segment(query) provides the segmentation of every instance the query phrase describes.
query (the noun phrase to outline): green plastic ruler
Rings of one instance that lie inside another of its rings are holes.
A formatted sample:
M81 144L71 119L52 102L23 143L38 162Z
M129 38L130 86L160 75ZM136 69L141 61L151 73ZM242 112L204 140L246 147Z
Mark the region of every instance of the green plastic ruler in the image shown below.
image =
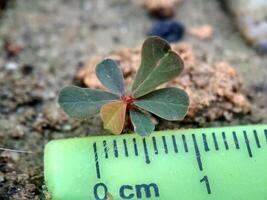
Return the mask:
M251 125L246 126L194 129L155 132L149 137L142 138L135 134L116 136L104 136L51 141L45 148L45 178L47 187L54 200L91 200L112 199L116 200L123 199L180 200L267 200L267 125Z

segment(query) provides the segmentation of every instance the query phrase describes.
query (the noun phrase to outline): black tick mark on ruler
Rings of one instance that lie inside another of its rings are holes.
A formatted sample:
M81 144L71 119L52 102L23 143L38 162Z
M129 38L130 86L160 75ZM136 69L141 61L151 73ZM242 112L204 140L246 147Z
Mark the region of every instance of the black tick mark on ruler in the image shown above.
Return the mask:
M124 148L125 156L128 157L129 156L128 151L127 143L126 139L123 139Z
M202 137L204 146L204 149L206 152L210 150L208 145L207 138L206 134L204 133L202 133Z
M217 150L218 152L219 148L217 140L216 135L213 131L212 135L215 148L215 150Z
M134 152L137 157L138 155L138 150L136 140L136 138L133 138Z
M164 149L164 151L167 155L168 151L168 148L165 136L162 136L163 145Z
M256 130L253 130L254 137L256 142L256 144L258 148L261 148L260 142L258 136L258 135Z
M115 140L113 140L113 143L114 155L117 159L118 156L118 154L117 141Z
M195 151L196 157L200 171L204 170L203 169L202 165L201 156L198 146L197 141L195 135L196 134L192 134L192 137Z
M188 152L188 148L185 135L182 135L182 139L184 147L185 152Z
M233 138L235 145L236 149L239 149L240 148L238 139L235 131L233 131L232 134L233 134Z
M152 139L154 151L155 154L158 154L158 150L156 138L153 136Z
M244 138L246 146L247 146L248 153L251 158L252 156L252 154L250 144L246 131L244 129L243 134Z
M226 150L230 149L229 148L227 140L225 133L226 132L222 132L222 136Z
M172 139L174 151L176 153L178 153L178 149L175 135L172 135Z
M103 144L105 156L106 159L108 159L108 152L107 143L105 139L103 142Z
M100 171L98 158L97 145L95 142L93 145L94 154L95 156L95 160L96 174L98 179L100 179Z
M146 163L149 164L150 164L149 154L148 151L147 147L146 140L147 139L143 138L143 144L145 156Z

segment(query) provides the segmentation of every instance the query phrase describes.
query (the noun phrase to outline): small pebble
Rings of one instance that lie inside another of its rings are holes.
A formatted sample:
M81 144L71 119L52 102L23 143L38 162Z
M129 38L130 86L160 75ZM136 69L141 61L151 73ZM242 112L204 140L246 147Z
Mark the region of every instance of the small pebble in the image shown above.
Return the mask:
M0 183L4 182L5 181L4 174L5 173L0 172Z
M174 42L178 41L182 39L185 31L185 29L184 25L179 22L174 21L170 20L166 20L162 21L159 21L156 23L154 25L150 31L149 31L148 35L154 35L159 36L163 38L169 42Z
M25 133L24 132L23 127L21 125L17 125L12 129L11 134L10 136L14 139L19 139L23 137Z
M256 51L261 55L267 55L267 41L263 42L260 42L257 44L255 46Z
M14 41L6 40L4 43L4 48L7 53L7 56L10 57L16 56L22 51L22 47L15 43Z
M64 126L63 124L62 130L65 131L70 131L72 128L73 127L69 124L65 124Z
M21 71L22 69L22 73L25 75L28 75L32 73L34 67L30 64L25 64L24 66L23 64Z
M19 160L20 156L19 157L19 153L12 151L3 151L0 155L0 157L9 159L15 162Z
M7 64L6 62L5 68L8 70L13 71L17 69L18 68L18 64L15 62L8 62Z

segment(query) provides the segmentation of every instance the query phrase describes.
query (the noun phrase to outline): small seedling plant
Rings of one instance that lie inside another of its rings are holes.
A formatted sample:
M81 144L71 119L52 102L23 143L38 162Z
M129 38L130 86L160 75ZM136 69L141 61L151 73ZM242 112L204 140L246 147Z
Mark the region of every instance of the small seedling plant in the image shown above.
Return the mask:
M182 72L183 68L183 61L171 48L169 44L164 40L158 37L153 36L146 39L142 47L141 58L141 64L138 70L132 85L127 91L125 88L123 75L116 62L110 59L104 60L96 66L96 75L99 80L110 92L86 88L82 88L75 86L67 86L60 91L58 101L60 105L63 109L70 117L82 119L88 118L100 113L105 128L116 134L121 134L126 124L129 120L132 124L135 132L142 136L149 136L153 131L155 126L150 117L150 113L167 120L181 120L185 117L189 104L189 98L185 91L181 89L173 87L158 89L155 90L158 86L174 78Z

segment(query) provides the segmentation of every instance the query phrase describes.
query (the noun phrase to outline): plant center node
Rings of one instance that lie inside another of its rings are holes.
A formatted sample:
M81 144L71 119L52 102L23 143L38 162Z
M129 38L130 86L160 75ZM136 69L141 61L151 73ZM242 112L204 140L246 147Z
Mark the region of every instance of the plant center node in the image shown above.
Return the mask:
M125 103L129 105L133 103L134 99L132 96L122 96L121 98Z

